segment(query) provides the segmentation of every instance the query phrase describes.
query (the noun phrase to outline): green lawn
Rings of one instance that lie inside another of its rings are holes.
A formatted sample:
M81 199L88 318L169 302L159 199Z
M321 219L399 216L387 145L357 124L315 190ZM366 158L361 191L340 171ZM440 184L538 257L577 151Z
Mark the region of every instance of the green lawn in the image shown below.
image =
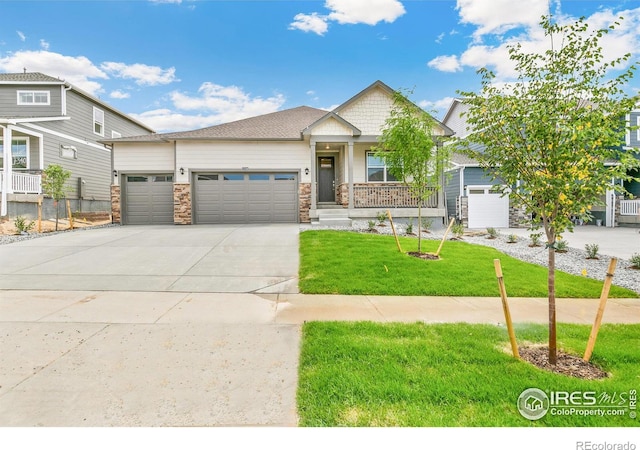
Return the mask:
M508 352L508 338L506 329L490 325L450 324L378 324L367 322L312 322L304 324L297 397L300 426L360 426L415 427L469 426L476 427L515 426L594 427L639 427L640 419L632 419L628 415L611 417L547 415L538 421L531 421L522 417L517 410L517 398L524 390L533 387L546 391L595 391L597 395L623 393L628 401L629 391L640 387L640 346L629 344L640 342L640 325L604 325L600 332L592 361L611 374L609 379L594 381L585 381L544 371L512 357ZM590 326L559 324L559 348L581 356L588 339ZM519 342L546 342L547 328L540 325L519 324L516 329Z
M547 297L547 268L517 260L489 247L458 241L445 242L438 261L426 261L400 253L392 236L323 230L319 231L306 231L300 234L300 248L301 260L299 276L300 292L312 294L384 295L499 296L493 261L496 257L501 260L507 293L511 297ZM603 281L556 272L556 296L562 298L599 298L602 289ZM636 298L638 294L628 289L612 286L609 297ZM404 251L417 251L417 238L399 238ZM439 241L423 240L423 251L436 252Z

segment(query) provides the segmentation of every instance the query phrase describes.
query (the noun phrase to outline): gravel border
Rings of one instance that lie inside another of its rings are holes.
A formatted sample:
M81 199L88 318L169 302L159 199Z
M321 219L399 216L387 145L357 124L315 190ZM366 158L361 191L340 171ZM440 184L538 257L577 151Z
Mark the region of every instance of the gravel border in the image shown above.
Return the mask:
M530 240L519 236L516 243L507 243L507 235L499 234L496 239L488 239L485 233L467 233L462 238L464 242L492 247L512 257L547 268L548 252L544 245L540 247L529 247ZM556 269L568 273L580 276L585 276L582 271L586 271L586 276L603 282L610 262L610 255L598 254L599 259L587 259L587 253L583 250L569 247L566 253L556 253ZM627 288L640 294L640 270L631 268L631 264L629 260L618 258L618 262L614 273L613 284L619 286ZM354 220L351 227L329 227L304 225L301 230L315 229L329 229L362 232L366 232L368 228L367 221ZM422 233L422 239L441 240L445 230L441 228L428 233ZM379 234L392 235L392 230L388 223L383 227L376 227ZM395 226L398 235L406 235L406 224L398 222ZM414 231L418 228L414 224Z
M35 239L42 238L59 234L76 232L80 232L84 230L113 227L122 226L119 224L113 223L98 225L81 227L70 230L62 230L49 232L39 233L35 232L12 235L0 234L0 245L11 244L11 243Z

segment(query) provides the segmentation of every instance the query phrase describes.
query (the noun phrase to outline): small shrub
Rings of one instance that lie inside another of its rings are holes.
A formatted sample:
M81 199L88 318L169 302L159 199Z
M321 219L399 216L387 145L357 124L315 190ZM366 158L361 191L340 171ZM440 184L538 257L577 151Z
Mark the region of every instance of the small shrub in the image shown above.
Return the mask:
M638 253L632 255L630 261L632 265L632 267L636 269L640 269L640 254Z
M35 225L34 221L29 222L22 216L18 216L14 221L14 225L19 233L27 233L33 229Z
M498 231L494 228L492 227L488 227L490 228L487 228L488 239L496 239L498 235Z
M597 255L599 250L599 248L598 244L585 244L585 250L587 254L587 259L598 259Z
M375 230L376 223L377 222L373 220L369 220L368 223L368 230L371 231Z
M564 253L568 251L568 245L567 241L563 240L558 240L556 243L555 247L555 251L558 253Z
M517 235L513 234L509 234L507 238L507 243L516 243L518 239Z
M541 242L540 242L542 234L543 233L533 233L529 235L529 237L531 241L530 247L537 247L541 246Z
M456 223L452 226L451 230L455 238L460 238L463 236L464 232L464 227L462 223Z
M378 225L380 226L384 226L387 216L385 212L380 212L378 213L377 213L376 217L378 221Z
M429 218L422 218L421 221L421 226L423 231L428 232L429 232L433 224L433 219Z
M413 232L413 219L409 219L408 224L407 222L406 233L408 234L412 234Z

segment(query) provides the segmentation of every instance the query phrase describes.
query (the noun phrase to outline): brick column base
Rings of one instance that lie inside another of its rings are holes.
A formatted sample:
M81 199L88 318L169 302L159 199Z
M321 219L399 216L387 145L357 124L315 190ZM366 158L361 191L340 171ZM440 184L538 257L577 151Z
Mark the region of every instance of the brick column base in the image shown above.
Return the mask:
M121 187L118 185L111 185L110 188L111 212L112 216L112 223L121 223Z
M189 183L175 183L173 186L174 212L174 224L187 225L192 224L191 185Z

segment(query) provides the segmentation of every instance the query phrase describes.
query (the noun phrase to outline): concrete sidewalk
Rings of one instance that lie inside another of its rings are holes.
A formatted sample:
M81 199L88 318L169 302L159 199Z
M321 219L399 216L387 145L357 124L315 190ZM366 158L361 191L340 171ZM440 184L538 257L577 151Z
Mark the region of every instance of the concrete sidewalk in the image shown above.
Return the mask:
M21 291L0 291L0 426L172 426L295 426L297 422L295 401L301 324L312 320L367 320L383 322L461 322L502 324L504 320L500 298L338 296L283 294L78 291ZM558 318L560 322L592 324L598 305L598 300L558 299ZM510 304L513 321L547 323L547 300L512 298ZM608 302L603 322L640 323L640 299L613 299Z

